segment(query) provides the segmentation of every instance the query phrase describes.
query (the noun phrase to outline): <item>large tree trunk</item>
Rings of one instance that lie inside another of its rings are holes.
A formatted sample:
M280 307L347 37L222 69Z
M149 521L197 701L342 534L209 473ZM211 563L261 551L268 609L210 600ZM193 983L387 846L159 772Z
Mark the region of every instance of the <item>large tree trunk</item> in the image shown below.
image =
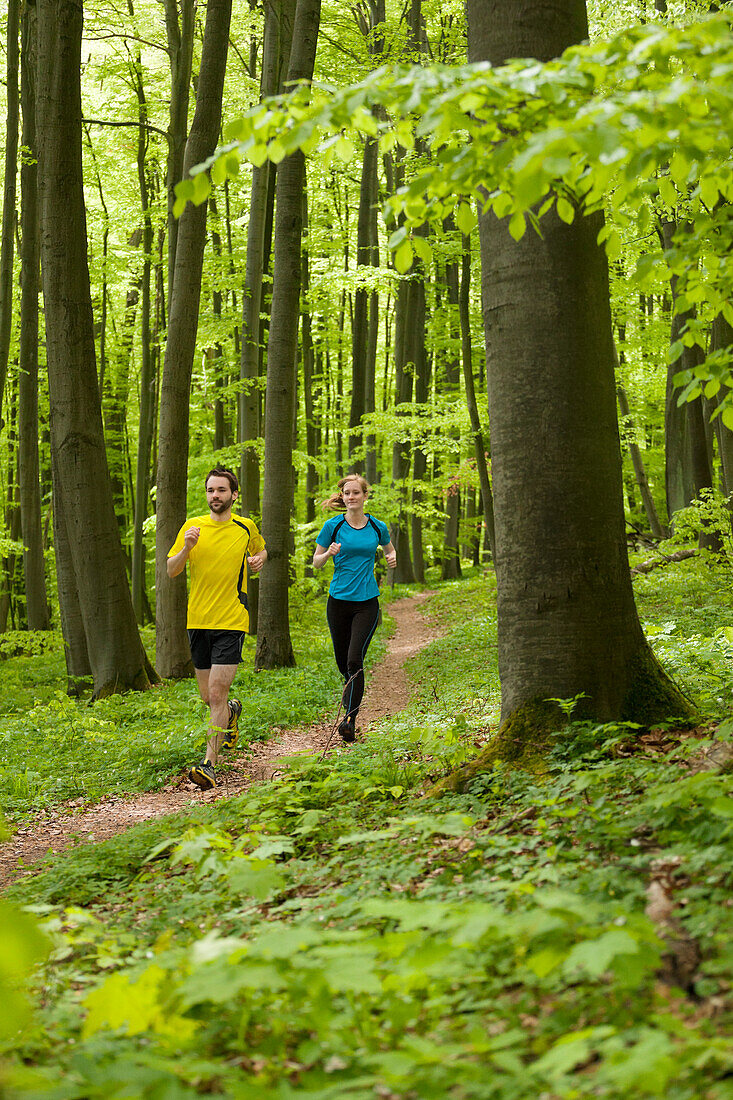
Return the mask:
M147 687L155 674L145 656L134 617L119 535L115 518L106 457L96 368L82 173L80 72L81 58L82 12L80 0L40 0L38 7L38 56L39 180L42 264L51 419L51 438L56 478L56 504L67 530L71 563L93 676L95 697L124 689Z
M2 222L0 244L0 415L7 372L12 322L14 241L16 212L17 162L19 118L18 88L19 78L19 22L20 0L9 0L7 7L6 50L6 99L7 107Z
M50 620L45 577L39 472L38 419L38 343L39 241L35 112L36 26L35 6L25 4L22 17L23 45L22 55L21 96L23 115L22 143L27 152L21 167L21 308L19 366L19 482L27 622L29 630L49 630Z
M297 371L296 366L301 278L301 256L305 162L303 154L298 152L285 158L277 168L273 289L268 357L265 420L265 467L262 526L268 549L268 561L261 579L256 666L262 668L290 666L295 663L289 629L288 602L293 486L292 453ZM298 0L295 16L288 83L311 80L313 72L320 19L321 0Z
M601 721L624 719L647 722L690 713L689 705L662 671L645 640L635 608L627 555L622 500L620 451L616 412L607 262L597 243L601 215L586 217L580 212L570 227L553 214L542 219L542 237L529 228L519 243L512 239L505 224L488 213L480 218L484 318L496 515L496 554L498 593L498 654L502 688L502 726L495 740L470 771L479 770L489 759L528 760L541 749L543 733L561 725L564 715L554 699L578 699L577 714ZM538 2L468 0L469 60L500 64L510 57L551 58L588 35L584 0L563 0L549 7Z
M157 488L156 539L156 586L157 664L164 677L192 676L193 670L186 634L186 585L184 573L172 580L167 576L167 554L186 515L187 475L189 439L190 384L197 334L206 228L207 206L206 201L198 207L188 203L179 221L172 297L169 308L169 322L161 388ZM231 14L231 0L209 0L207 12L194 118L186 146L184 174L212 153L218 141Z

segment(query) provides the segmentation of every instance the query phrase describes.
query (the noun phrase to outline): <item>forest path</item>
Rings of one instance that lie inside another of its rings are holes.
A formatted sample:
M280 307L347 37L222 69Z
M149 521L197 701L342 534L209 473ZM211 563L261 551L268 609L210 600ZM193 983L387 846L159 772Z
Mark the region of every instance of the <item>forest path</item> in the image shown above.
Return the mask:
M201 792L192 786L184 773L162 790L129 796L113 796L86 808L78 800L58 806L19 828L9 841L0 844L0 889L35 869L33 865L49 852L56 853L77 845L105 840L141 822L183 810L193 805L238 795L254 782L270 779L278 773L283 758L299 753L324 753L342 745L333 722L326 719L310 726L285 731L265 742L254 742L248 755L237 753L230 760L224 757L227 767L219 776L219 784L213 791ZM410 701L410 688L404 666L409 659L436 638L440 632L421 615L420 609L431 592L422 592L389 604L389 612L397 627L388 642L386 656L368 673L366 691L360 714L360 726L363 731L370 723L404 709Z

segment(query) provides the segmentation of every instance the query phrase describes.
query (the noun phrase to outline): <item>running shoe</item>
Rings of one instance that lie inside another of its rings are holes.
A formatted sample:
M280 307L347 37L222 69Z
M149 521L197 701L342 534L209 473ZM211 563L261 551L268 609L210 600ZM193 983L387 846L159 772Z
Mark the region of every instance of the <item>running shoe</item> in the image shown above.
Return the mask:
M228 723L227 728L223 731L220 749L233 750L237 742L239 733L238 724L238 719L242 712L242 705L240 701L236 699L232 699L228 703L230 717Z
M338 729L339 734L344 742L351 743L355 741L355 717L345 717L340 723Z
M203 790L213 789L216 785L216 776L214 767L208 759L204 759L199 763L193 766L189 772L189 780Z

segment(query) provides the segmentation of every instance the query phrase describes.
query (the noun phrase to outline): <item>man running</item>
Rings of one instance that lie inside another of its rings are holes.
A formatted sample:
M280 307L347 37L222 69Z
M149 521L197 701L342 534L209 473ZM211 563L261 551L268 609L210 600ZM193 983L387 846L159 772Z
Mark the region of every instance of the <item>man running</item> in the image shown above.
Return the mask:
M241 701L227 698L241 658L244 637L249 625L247 598L247 562L252 573L259 572L267 558L264 541L252 519L232 515L232 507L238 496L238 477L226 467L217 466L206 475L205 484L209 514L186 520L168 554L167 571L170 578L179 576L189 560L191 571L187 621L189 643L201 699L209 706L210 717L205 758L189 770L189 779L204 791L216 786L215 766L221 749L234 749L238 736L238 719L242 710Z

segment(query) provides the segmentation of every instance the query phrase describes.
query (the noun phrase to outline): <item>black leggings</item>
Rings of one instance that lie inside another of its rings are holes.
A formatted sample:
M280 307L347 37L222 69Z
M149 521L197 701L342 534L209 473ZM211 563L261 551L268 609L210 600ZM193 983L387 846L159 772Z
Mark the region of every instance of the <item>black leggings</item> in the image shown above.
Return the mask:
M337 666L346 683L343 694L343 704L347 717L356 718L362 699L364 690L363 662L368 647L379 621L379 604L377 596L365 601L350 601L338 599L329 596L327 604L327 619L332 639Z

